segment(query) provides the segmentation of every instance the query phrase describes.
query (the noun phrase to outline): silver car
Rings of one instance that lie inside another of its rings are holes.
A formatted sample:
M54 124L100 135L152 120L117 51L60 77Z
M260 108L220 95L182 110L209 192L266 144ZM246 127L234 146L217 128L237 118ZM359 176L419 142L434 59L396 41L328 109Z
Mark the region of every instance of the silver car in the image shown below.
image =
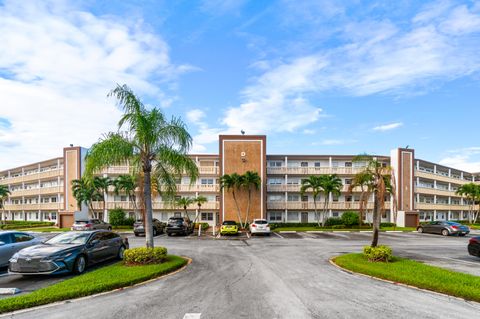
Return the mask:
M112 228L111 224L101 221L103 220L97 219L87 219L83 220L79 220L75 221L71 228L72 231L97 230L112 230Z
M42 239L26 233L15 231L5 231L0 233L0 267L8 266L9 260L15 253L24 248L42 243Z

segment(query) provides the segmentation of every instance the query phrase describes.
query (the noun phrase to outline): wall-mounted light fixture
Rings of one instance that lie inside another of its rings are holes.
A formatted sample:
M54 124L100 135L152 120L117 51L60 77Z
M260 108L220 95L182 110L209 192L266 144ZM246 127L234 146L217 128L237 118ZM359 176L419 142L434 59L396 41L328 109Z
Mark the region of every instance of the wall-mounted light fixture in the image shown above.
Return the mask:
M242 162L246 162L246 152L241 152L241 158Z

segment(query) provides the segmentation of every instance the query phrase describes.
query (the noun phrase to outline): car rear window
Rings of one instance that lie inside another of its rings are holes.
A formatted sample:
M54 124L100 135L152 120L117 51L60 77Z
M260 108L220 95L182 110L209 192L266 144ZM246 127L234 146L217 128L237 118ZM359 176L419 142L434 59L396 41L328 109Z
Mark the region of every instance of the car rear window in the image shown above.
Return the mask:
M236 225L236 222L234 221L225 221L224 220L223 225Z
M183 223L183 218L171 218L170 220L169 218L169 223Z
M268 221L264 220L255 220L254 223L257 224L268 224Z
M462 226L462 224L454 222L445 222L449 225L454 226Z
M86 224L89 222L85 220L78 220L80 221L75 221L75 224Z

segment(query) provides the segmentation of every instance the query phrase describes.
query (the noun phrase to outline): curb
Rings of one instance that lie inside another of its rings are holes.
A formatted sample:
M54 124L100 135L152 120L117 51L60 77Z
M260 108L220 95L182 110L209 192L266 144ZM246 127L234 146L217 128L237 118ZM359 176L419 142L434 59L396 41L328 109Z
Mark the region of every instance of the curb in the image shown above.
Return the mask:
M174 275L186 269L186 267L192 263L192 259L184 256L179 256L187 260L186 264L180 268L170 273L165 274L161 276L154 278L129 286L119 288L112 290L73 299L68 299L61 301L56 302L34 307L18 310L11 312L0 314L0 318L8 317L12 317L16 315L28 312L33 311L44 309L64 304L76 302L114 293L119 291L123 291L129 289L135 288L139 286L145 285L160 279L170 276Z
M385 279L352 271L348 269L341 267L332 260L336 257L332 257L329 259L329 263L341 271L347 273L351 275L355 275L369 278L378 281L408 288L427 293L434 294L441 296L455 299L461 301L469 303L474 303L480 305L480 303L472 300L464 299L464 298L451 295L443 293L414 286L406 284Z

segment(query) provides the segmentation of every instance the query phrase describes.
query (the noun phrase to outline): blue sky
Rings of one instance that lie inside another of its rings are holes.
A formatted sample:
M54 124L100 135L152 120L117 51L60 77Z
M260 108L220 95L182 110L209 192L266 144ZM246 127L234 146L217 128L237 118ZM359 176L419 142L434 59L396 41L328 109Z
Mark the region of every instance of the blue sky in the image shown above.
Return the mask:
M480 1L270 1L225 0L183 1L0 1L0 97L0 169L6 168L61 155L61 147L71 144L89 146L103 133L115 129L120 113L106 93L117 83L127 83L150 105L161 106L168 115L182 115L194 137L193 153L218 152L217 135L223 133L267 134L269 154L345 154L372 153L388 155L391 148L408 145L417 150L417 157L472 171L480 171L480 144L476 131L480 108Z

